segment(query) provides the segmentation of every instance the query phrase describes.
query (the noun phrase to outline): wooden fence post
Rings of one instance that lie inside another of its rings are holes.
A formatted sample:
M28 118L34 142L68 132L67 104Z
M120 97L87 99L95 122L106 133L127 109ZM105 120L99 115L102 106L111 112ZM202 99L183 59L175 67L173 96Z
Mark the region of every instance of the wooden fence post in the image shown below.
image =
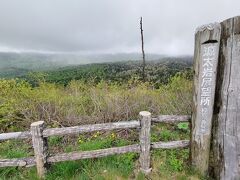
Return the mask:
M139 162L140 160L140 170L145 174L147 174L151 172L150 163L150 138L151 120L151 113L146 111L143 111L139 113L140 117L140 123L141 127L140 134L140 149L141 147L140 157Z
M195 36L194 68L193 103L192 117L191 140L191 161L193 166L203 175L207 175L208 174L210 146L211 138L212 122L215 96L216 78L218 62L220 42L221 31L221 27L219 23L215 23L213 24L206 25L197 29Z
M47 152L48 148L47 143L47 138L44 138L43 135L43 131L45 127L45 125L44 121L39 121L31 124L31 128L32 142L34 150L35 159L37 170L37 171L39 178L43 179L45 176L45 175L47 168Z
M216 96L216 104L214 116L215 117L213 125L213 161L215 161L213 165L214 173L214 179L229 180L234 180L240 179L240 170L239 166L240 154L240 16L223 21L221 24L222 29L221 42L219 65Z

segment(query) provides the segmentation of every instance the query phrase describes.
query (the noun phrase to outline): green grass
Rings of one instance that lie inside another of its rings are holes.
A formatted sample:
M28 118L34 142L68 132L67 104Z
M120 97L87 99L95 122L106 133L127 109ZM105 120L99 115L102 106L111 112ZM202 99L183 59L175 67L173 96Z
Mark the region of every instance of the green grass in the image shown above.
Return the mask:
M144 175L138 171L139 167L138 161L139 155L135 153L129 153L121 155L114 155L102 158L97 158L82 160L57 163L53 164L47 174L45 179L53 180L57 179L61 180L66 179L86 180L90 179L99 180L124 179L134 179L141 180L146 179ZM137 143L138 133L132 131L126 132L129 138L124 138L121 133L122 132L99 132L80 135L78 137L65 139L64 137L52 137L48 140L50 149L53 146L58 151L70 152L75 150L84 151L107 148L127 145ZM189 149L177 149L173 150L151 150L151 165L153 169L148 178L153 179L178 179L182 180L193 179L200 179L196 172L194 172L188 165ZM154 124L152 128L151 138L152 142L161 141L167 141L183 139L189 139L189 131L184 129L179 128L179 125L172 125ZM0 144L0 158L12 158L25 157L33 155L28 145L19 141L7 141ZM18 168L13 167L9 168L0 168L0 179L37 179L36 171L35 167L29 168Z
M116 155L103 158L95 159L90 159L78 161L66 162L59 163L52 166L51 171L47 174L47 179L104 179L109 178L109 176L113 177L126 178L130 175L133 170L134 166L134 161L136 160L137 156L136 154L132 153L127 153L129 154L120 155Z
M12 141L7 140L9 141L1 142L0 145L0 157L3 158L17 158L26 157L32 154L32 152L27 149L29 149L29 145L21 142L22 141L10 140Z
M24 143L20 141L12 140L11 141L7 141L3 142L0 143L0 158L3 159L10 158L8 159L15 158L19 158L31 156L33 155L33 151L29 151L30 146L25 142ZM35 168L25 169L27 168L13 167L8 167L6 168L0 168L0 179L4 179L2 180L9 179L25 179L30 177L33 179L37 179L36 171Z
M152 142L163 141L165 142L168 141L180 140L189 139L190 135L190 133L189 129L183 129L179 128L179 124L173 126L174 125L164 124L154 124L151 129L151 140Z

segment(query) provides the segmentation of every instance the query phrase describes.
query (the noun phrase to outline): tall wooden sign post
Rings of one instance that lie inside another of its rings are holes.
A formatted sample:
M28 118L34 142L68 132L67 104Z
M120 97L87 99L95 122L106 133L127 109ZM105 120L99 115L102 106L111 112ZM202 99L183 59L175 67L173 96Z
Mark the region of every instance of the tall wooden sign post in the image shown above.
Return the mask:
M195 37L195 45L194 68L194 80L193 103L192 130L191 145L191 158L193 166L199 171L203 174L207 174L208 170L211 135L213 113L215 96L216 78L218 62L220 40L221 30L220 24L216 23L215 24L211 24L198 28Z
M191 154L192 165L200 172L204 175L210 174L213 175L214 179L227 180L240 180L240 174L239 162L240 152L240 17L235 17L222 22L208 25L198 28L195 37L194 73L193 109L192 120Z

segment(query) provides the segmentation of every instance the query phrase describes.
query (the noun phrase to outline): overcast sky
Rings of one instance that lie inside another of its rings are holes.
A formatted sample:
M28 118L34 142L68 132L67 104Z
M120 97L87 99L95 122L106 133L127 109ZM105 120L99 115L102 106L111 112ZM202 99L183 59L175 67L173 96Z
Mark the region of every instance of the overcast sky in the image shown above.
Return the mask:
M204 24L223 20L230 17L240 15L240 0L0 0L0 51L25 51L85 53L106 53L129 52L140 52L140 37L139 22L140 16L143 16L143 20L145 44L145 51L148 53L153 53L173 55L180 55L193 54L193 44L194 32L197 26Z

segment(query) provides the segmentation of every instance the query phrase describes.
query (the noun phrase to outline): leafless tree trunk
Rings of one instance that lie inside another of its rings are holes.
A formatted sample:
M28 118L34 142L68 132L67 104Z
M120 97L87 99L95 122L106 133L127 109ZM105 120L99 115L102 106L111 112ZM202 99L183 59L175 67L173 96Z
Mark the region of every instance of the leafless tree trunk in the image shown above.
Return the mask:
M140 23L141 37L142 52L143 62L142 67L142 71L143 81L145 81L145 66L146 62L145 64L145 58L144 45L143 30L142 22L142 18L141 16Z

